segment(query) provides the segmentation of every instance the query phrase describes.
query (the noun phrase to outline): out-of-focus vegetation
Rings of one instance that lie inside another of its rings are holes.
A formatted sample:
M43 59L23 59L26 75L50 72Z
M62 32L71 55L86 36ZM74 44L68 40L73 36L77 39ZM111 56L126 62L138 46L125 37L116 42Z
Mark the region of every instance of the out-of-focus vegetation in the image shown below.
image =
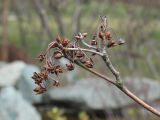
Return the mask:
M10 43L15 45L20 48L25 49L28 54L33 58L42 50L46 47L47 43L52 40L58 35L64 36L72 40L75 31L88 32L90 35L94 33L97 28L99 17L101 15L106 15L108 19L109 26L113 29L116 34L117 38L122 37L127 41L127 45L124 47L114 48L116 49L109 52L114 53L112 57L113 60L117 65L120 70L122 75L134 75L145 76L157 79L159 76L158 72L160 71L159 57L160 57L159 53L158 53L160 45L159 43L160 37L160 21L159 8L152 6L146 6L142 4L137 5L130 3L130 4L118 2L112 2L105 0L98 1L98 0L91 1L91 0L84 1L82 0L73 1L73 0L58 1L54 0L40 1L38 5L36 0L31 1L19 0L10 1L10 6L8 20L8 39ZM2 33L2 24L0 27L0 33ZM104 64L99 63L99 67ZM41 15L44 11L45 15ZM0 7L2 10L2 3ZM42 12L41 14L40 9Z
M54 109L53 107L51 111L48 111L47 116L52 120L67 120L67 118L63 116L63 111L59 109L56 107Z
M52 108L52 110L48 111L46 115L48 117L52 120L69 120L69 118L65 117L65 116L62 109L60 109L56 107ZM78 120L90 120L90 119L89 115L85 112L81 111L83 112L79 112L78 117L77 115Z

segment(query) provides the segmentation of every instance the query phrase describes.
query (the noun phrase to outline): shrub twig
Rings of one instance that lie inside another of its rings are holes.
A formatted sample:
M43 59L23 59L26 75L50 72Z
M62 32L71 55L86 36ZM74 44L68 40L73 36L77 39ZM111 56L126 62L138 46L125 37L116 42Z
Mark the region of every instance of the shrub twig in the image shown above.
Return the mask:
M72 42L66 38L62 38L58 36L56 39L49 44L47 49L44 53L39 55L38 58L42 63L43 60L45 64L44 64L43 68L39 74L35 72L33 76L32 77L34 80L36 85L37 85L35 89L33 90L37 93L35 94L40 94L44 93L47 89L45 85L44 86L44 82L48 80L48 78L52 78L53 80L53 86L59 86L60 84L59 79L59 75L65 70L71 71L74 70L76 64L97 76L105 80L118 88L129 97L137 103L144 107L147 110L160 117L160 112L155 109L146 103L135 95L130 91L128 89L123 83L121 79L119 71L116 70L112 64L111 60L109 58L107 50L110 48L120 45L124 44L126 42L125 41L121 39L115 40L112 35L108 29L107 17L101 17L101 21L100 25L98 29L98 32L95 36L94 34L91 40L90 44L86 43L84 39L86 38L87 34L88 33L79 33L75 36L75 40ZM88 56L85 52L88 52L92 54L92 56L95 55L99 55L105 63L107 67L115 77L116 79L117 80L113 80L102 74L93 69L94 65L92 58ZM66 69L65 69L60 65L56 64L55 60L58 60L62 58L63 57L69 60L69 63L66 64ZM57 78L53 78L49 75L54 74L55 74ZM86 48L81 47L80 44L81 42ZM51 50L53 50L53 54L51 54Z

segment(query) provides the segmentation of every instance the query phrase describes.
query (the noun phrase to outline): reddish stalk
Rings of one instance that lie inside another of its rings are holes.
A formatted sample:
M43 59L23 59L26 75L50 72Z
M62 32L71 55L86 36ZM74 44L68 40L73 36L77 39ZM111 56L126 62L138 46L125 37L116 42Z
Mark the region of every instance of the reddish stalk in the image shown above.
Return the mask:
M115 82L109 78L105 76L100 73L97 72L92 69L90 69L81 64L77 62L76 63L76 64L90 72L103 79L112 84L116 86L124 93L133 100L137 103L143 107L157 116L160 117L160 112L158 111L157 110L146 103L135 95L129 90L128 89L127 87L123 85L124 86L120 86Z

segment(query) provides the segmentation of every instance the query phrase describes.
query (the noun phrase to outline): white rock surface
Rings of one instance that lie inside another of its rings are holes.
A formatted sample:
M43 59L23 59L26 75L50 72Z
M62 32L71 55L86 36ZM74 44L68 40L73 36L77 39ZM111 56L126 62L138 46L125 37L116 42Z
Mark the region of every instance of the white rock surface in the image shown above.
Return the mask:
M15 85L17 81L21 77L21 73L24 68L26 64L25 63L20 61L15 61L17 62L13 62L4 66L0 68L0 87Z
M76 81L75 84L70 85L63 87L56 88L49 91L49 97L54 100L59 100L63 101L68 100L72 102L73 101L79 103L83 103L88 107L94 109L114 108L117 108L125 106L132 104L135 104L135 102L115 87L113 85L109 84L105 81L100 79L90 78L91 79L80 80ZM130 90L137 95L137 96L146 101L151 102L160 98L160 83L157 81L152 80L144 78L143 79L137 78L131 79L133 78L127 78L123 80L125 84L129 89Z
M6 62L2 61L0 61L0 68L1 68L7 64Z
M36 103L41 102L42 98L42 95L35 95L35 91L34 93L33 90L35 87L35 85L33 79L31 77L33 74L33 72L38 72L40 71L38 67L36 66L27 64L25 68L23 69L21 78L19 79L22 79L17 82L16 86L18 89L22 94L24 98L28 101L32 103Z
M5 87L4 89L3 87L0 93L0 104L1 102L0 109L0 120L41 120L41 117L40 116L34 107L24 99L20 93L12 87Z

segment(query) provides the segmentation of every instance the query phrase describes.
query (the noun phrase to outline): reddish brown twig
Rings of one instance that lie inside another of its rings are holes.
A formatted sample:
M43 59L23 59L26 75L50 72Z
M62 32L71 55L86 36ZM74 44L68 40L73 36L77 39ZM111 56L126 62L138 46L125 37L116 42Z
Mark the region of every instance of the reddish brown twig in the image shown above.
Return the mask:
M160 117L160 112L158 111L154 108L149 105L139 98L130 91L129 91L127 87L123 85L124 86L119 86L119 84L118 84L111 79L97 72L92 69L90 69L86 67L79 63L76 64L83 68L99 77L116 86L124 93L133 100L137 103L142 106L146 109L159 117Z

